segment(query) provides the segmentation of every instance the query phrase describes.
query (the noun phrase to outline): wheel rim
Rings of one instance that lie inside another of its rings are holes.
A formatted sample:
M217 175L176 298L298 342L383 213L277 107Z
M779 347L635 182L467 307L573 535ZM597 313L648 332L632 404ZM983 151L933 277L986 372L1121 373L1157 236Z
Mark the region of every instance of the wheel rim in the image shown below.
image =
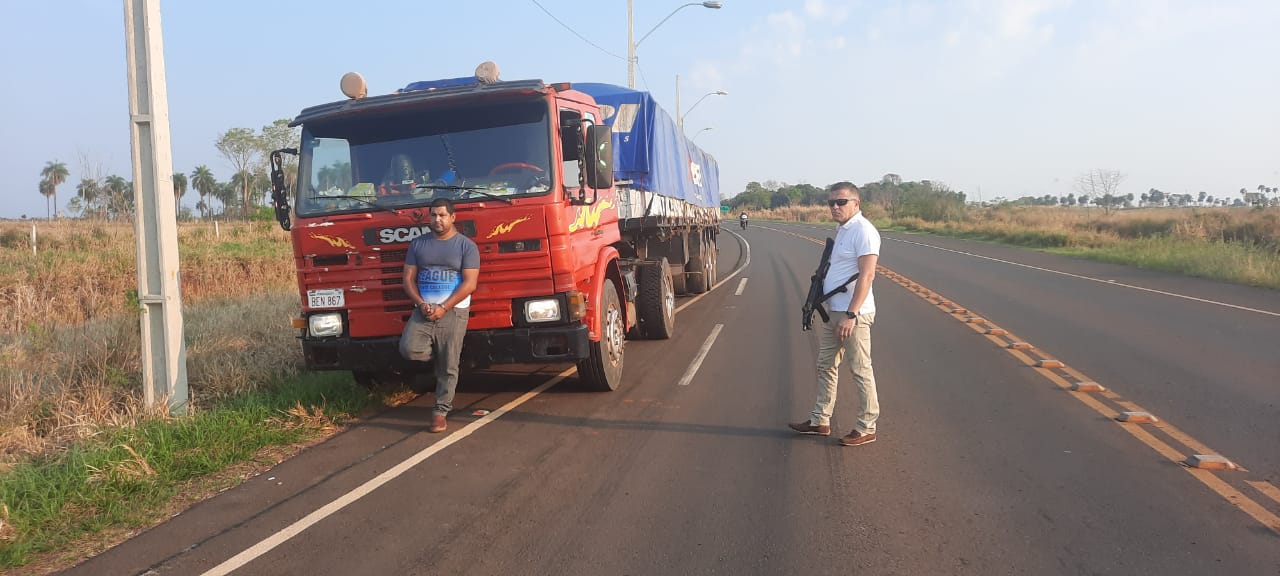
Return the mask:
M674 315L675 294L671 281L670 273L663 276L663 313L666 318L672 318Z
M606 343L609 364L616 366L621 360L624 335L624 328L621 313L619 309L615 307L609 307L606 312L604 331L602 338Z

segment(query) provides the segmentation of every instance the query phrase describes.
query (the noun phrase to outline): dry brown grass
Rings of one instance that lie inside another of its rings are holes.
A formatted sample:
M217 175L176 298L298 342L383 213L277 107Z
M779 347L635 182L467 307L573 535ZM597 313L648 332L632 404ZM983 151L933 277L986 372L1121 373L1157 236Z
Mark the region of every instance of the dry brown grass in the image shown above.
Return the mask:
M36 223L38 254L31 253L30 223L0 222L0 335L24 332L33 326L48 327L77 324L93 319L120 315L136 302L137 276L134 230L129 224L66 220ZM288 234L271 224L259 222L220 225L217 239L212 223L183 224L179 228L179 253L183 303L188 304L219 298L233 298L286 290L295 287L295 274Z
M140 384L140 340L136 301L129 296L137 287L133 230L130 225L66 221L37 224L39 254L31 254L29 224L0 223L0 464L52 453L110 427L126 426L160 414L143 406ZM299 312L292 256L288 235L263 223L222 225L217 239L212 224L181 225L179 235L188 377L192 400L198 406L298 372L302 358L288 320Z

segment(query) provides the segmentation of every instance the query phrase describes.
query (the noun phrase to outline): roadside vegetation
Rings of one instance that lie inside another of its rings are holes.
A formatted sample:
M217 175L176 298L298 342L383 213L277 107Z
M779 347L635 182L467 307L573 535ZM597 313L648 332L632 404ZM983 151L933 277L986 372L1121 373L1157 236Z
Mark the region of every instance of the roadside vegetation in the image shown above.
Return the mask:
M968 204L964 195L933 182L901 182L889 175L880 182L862 185L864 213L883 228L1000 242L1091 259L1280 290L1280 202L1269 202L1261 190L1274 194L1271 188L1260 187L1258 193L1242 189L1242 197L1260 202L1254 206L1190 205L1197 200L1189 195L1175 198L1178 208L1126 208L1127 196L1102 195L1100 205L1090 201L1082 207L1074 196L1068 206L1064 200L1039 199L982 206ZM732 214L745 210L752 218L807 222L830 222L825 190L810 185L750 184L747 191L726 201ZM1155 197L1166 203L1164 195L1143 194L1144 203ZM1278 204L1265 208L1262 203Z
M188 373L192 404L189 416L172 417L149 408L142 402L138 305L133 229L129 224L65 220L37 223L37 253L32 255L29 223L0 223L0 569L10 569L31 562L44 567L50 554L69 562L100 549L172 513L175 500L224 489L283 458L293 447L327 435L345 420L395 398L384 398L353 385L348 374L301 374L301 352L289 323L299 310L289 237L269 223L207 224L181 224L179 233Z

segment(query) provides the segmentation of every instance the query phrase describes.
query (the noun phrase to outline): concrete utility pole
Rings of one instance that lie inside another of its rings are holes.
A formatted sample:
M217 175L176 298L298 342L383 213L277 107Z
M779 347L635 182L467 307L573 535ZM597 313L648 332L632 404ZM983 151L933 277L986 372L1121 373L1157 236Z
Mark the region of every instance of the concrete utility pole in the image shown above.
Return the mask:
M159 0L124 0L124 8L134 189L137 212L135 223L137 242L138 292L141 305L141 335L144 399L150 407L163 400L171 413L185 413L189 400L181 307L176 211L172 180L172 164Z
M627 5L628 31L628 53L627 57L628 67L628 88L634 89L634 74L635 52L636 48L634 40L633 0L628 0Z

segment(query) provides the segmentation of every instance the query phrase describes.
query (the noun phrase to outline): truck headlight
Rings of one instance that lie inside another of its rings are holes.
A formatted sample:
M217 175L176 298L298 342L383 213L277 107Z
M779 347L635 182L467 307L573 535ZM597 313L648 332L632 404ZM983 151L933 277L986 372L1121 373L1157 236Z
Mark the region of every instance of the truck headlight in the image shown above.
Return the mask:
M525 302L524 309L524 313L526 321L532 323L557 321L561 319L561 312L559 299L553 298L548 299L532 300Z
M310 336L315 337L329 337L342 335L343 329L343 324L341 314L336 312L331 312L311 315L308 319L308 331Z

